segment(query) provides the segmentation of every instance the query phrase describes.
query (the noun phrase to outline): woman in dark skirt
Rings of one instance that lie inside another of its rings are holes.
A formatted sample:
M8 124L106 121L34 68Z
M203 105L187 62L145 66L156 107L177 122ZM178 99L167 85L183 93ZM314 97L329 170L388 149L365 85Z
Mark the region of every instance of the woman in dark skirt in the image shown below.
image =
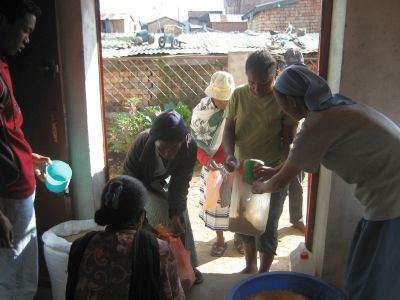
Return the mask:
M400 261L398 257L400 250L400 158L400 128L384 115L369 106L357 103L341 94L332 94L330 88L323 79L309 70L303 65L293 65L284 70L278 78L274 88L275 96L283 111L298 120L305 118L302 128L295 140L287 161L275 175L263 176L269 181L254 183L253 192L260 193L276 191L283 187L301 171L314 172L318 169L320 163L337 174L347 182L356 185L355 195L364 208L364 215L355 232L349 256L345 281L349 299L356 300L398 299L400 294ZM265 169L259 171L264 174L273 171Z

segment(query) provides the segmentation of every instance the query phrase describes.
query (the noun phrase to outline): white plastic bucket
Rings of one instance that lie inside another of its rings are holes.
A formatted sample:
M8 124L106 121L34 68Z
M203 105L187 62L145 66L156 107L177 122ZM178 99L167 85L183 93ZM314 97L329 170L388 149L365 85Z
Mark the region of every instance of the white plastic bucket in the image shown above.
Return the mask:
M67 279L67 268L69 253L72 242L71 242L64 238L75 235L83 234L89 231L96 230L102 230L103 228L99 226L92 220L73 220L61 223L51 228L43 234L42 239L43 243L45 260L50 277L53 300L65 300L65 291ZM79 236L75 236L76 239Z

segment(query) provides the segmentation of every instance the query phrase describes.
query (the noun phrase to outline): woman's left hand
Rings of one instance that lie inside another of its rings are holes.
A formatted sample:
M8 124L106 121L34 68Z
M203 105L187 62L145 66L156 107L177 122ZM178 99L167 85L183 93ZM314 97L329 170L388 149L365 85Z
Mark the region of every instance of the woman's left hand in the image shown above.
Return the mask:
M44 182L45 178L45 174L46 164L51 164L51 162L52 162L50 158L36 153L32 153L32 157L33 165L34 172L37 177L40 181Z

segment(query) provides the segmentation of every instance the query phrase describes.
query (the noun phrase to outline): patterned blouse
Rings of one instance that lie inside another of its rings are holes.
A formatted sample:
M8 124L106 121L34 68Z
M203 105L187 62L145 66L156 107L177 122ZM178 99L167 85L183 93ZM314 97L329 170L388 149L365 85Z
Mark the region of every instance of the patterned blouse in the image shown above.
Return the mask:
M90 241L84 253L80 266L78 280L76 287L74 299L91 300L128 299L132 261L132 251L133 239L135 235L135 230L131 229L116 231L106 231L97 233ZM185 299L185 295L181 286L179 278L177 274L175 258L167 242L158 239L160 258L160 272L165 298L177 300Z

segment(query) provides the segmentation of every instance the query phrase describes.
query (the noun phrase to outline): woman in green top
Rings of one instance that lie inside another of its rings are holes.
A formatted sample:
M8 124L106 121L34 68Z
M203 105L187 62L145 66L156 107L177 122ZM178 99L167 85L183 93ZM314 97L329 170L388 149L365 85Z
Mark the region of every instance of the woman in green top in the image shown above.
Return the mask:
M265 165L276 168L286 159L293 136L294 130L297 126L297 122L285 115L275 100L272 91L276 74L276 61L267 50L260 50L249 55L245 66L248 83L235 89L230 102L225 112L226 122L223 139L225 151L227 155L226 165L230 165L232 169L238 166L239 160L250 159L258 159L263 161ZM278 223L283 207L284 200L286 196L286 190L282 190L271 195L271 204L266 229L264 233L258 237L242 235L245 251L246 266L242 273L267 272L272 264L277 246L277 231ZM257 269L257 249L260 253L260 267Z

